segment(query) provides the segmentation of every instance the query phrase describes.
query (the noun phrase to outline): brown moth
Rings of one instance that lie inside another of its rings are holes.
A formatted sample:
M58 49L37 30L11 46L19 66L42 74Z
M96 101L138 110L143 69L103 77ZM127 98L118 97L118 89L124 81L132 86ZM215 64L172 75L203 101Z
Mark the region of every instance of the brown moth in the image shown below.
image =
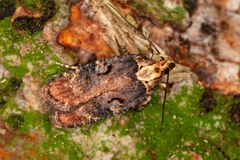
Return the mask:
M103 59L91 62L83 66L79 66L74 70L70 70L54 77L43 87L43 93L47 103L51 106L51 120L54 126L62 128L68 127L72 127L86 124L103 119L107 117L125 112L131 109L140 109L150 101L154 89L158 84L162 77L175 67L175 63L170 59L161 58L161 60L157 61L147 58L142 55L125 55L112 58Z

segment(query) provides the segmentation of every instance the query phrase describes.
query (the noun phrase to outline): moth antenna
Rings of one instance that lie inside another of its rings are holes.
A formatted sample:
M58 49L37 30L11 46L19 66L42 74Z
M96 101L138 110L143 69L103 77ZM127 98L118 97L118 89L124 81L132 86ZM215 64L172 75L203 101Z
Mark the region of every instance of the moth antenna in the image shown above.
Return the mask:
M164 116L166 104L166 99L168 91L169 83L168 85L169 81L169 72L167 73L166 88L164 94L164 96L162 108L162 116L161 127L160 131L161 133L164 127Z
M120 17L130 26L133 28L140 34L149 42L151 46L153 46L155 50L156 50L158 54L163 54L161 52L155 45L146 35L141 32L133 25L117 10L111 3L107 3L107 6L111 8L116 12L117 12Z
M71 69L77 71L75 72L79 71L79 67L77 66L73 66L64 64L57 62L54 63L56 64L67 69Z

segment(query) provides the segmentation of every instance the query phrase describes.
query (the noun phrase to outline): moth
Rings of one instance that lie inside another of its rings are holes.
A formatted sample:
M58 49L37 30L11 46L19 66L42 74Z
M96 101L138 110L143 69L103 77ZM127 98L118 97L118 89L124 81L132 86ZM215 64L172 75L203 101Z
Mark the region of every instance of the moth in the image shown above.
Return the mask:
M64 128L73 127L91 123L115 115L123 113L131 109L141 109L151 100L151 96L155 87L157 86L162 77L170 72L175 67L175 63L170 59L161 58L161 60L157 61L148 58L142 55L125 55L117 57L102 59L91 62L85 65L80 65L66 72L52 78L43 86L43 94L46 101L51 107L51 113L50 118L52 123L55 127Z

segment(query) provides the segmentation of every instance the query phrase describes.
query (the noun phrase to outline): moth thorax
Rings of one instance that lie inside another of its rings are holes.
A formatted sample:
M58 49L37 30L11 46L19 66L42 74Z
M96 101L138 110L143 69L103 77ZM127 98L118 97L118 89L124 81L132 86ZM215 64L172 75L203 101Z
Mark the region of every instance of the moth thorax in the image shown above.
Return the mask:
M165 60L161 60L161 61L154 63L150 65L142 66L138 71L136 74L138 79L146 82L161 78L162 76L166 74L171 70L174 68L175 64L173 61Z

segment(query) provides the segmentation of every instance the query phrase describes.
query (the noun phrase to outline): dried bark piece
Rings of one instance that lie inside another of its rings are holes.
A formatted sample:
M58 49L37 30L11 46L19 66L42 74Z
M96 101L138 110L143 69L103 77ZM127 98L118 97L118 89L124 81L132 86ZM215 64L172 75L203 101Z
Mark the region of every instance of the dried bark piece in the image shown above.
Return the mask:
M30 17L37 18L41 17L41 13L35 12L34 12L23 6L21 6L17 8L12 16L11 21L13 22L19 17L27 17L25 16Z
M119 4L114 4L109 0L85 0L78 3L72 5L70 9L70 23L67 28L61 31L58 37L58 41L62 46L70 48L79 52L83 51L89 54L95 54L97 59L101 58L106 57L118 56L126 53L135 54L143 54L156 60L159 60L163 58L161 57L168 58L162 49L154 44L149 40L147 36L148 34L146 30L142 31L138 28L138 25L133 24L138 24L137 19L141 17L137 17L131 8L128 8ZM88 57L87 55L81 55L80 59L83 58ZM129 16L131 20L127 20L124 16ZM130 16L134 14L134 18Z
M43 29L45 24L48 20L54 16L55 12L55 4L54 0L48 0L41 3L45 4L43 6L42 13L35 13L23 7L18 8L15 12L13 17L12 18L13 24L15 28L22 30L28 30L32 33L39 31Z
M126 55L124 56L99 60L90 63L84 66L80 66L76 71L72 70L57 76L52 79L43 87L43 93L46 100L52 107L53 112L51 118L53 124L57 127L72 127L85 124L105 118L109 116L117 114L133 109L140 108L150 101L153 90L164 75L174 68L175 64L173 61L167 60L155 61L140 55Z

